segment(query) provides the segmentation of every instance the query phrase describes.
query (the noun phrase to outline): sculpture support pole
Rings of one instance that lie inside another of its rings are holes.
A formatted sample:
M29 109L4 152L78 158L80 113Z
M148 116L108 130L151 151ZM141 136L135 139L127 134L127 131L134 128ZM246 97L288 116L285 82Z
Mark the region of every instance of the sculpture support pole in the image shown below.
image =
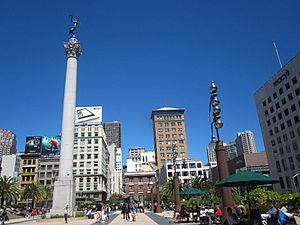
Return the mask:
M158 213L162 213L161 203L160 194L159 186L158 182L156 187L157 195L157 207L156 212Z
M226 150L221 141L218 141L216 144L216 148L215 148L217 160L218 170L219 176L219 180L221 180L228 177L229 176L228 169L226 153ZM231 188L225 187L221 187L221 193L223 205L223 211L224 215L222 218L222 224L224 223L224 219L228 218L227 217L227 207L232 207L234 206L234 202L232 197Z
M174 187L175 203L175 213L178 212L180 212L181 207L180 206L180 202L179 187L179 180L178 175L175 171L174 178Z
M59 167L59 172L58 179L54 185L53 202L53 206L51 210L51 215L63 215L65 206L69 204L69 211L70 215L73 215L75 211L75 183L73 177L73 161L74 135L75 119L76 97L77 69L77 60L81 53L81 49L80 44L76 38L70 38L69 42L65 43L64 44L67 56L67 63L64 96L63 114L62 123L61 149Z

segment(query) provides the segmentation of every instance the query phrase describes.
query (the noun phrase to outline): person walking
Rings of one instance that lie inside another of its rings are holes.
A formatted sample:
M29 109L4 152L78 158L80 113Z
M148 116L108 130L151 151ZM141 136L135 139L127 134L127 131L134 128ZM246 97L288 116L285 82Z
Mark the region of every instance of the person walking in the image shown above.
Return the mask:
M1 214L1 218L2 222L1 224L3 225L6 223L4 222L8 220L7 211L6 213L6 208L4 208Z
M64 215L65 223L69 222L67 221L68 219L69 210L69 206L67 204L64 209Z
M130 209L129 205L126 201L125 206L125 217L126 221L130 221L130 215L129 217Z

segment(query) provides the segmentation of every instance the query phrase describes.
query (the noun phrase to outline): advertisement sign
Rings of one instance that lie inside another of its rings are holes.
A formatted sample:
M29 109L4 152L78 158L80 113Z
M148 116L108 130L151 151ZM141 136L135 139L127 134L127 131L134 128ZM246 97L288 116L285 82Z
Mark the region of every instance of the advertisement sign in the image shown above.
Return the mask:
M60 136L43 136L42 139L42 155L45 156L51 156L58 155L60 154L60 150L61 138Z
M41 153L41 151L42 137L40 136L33 136L29 137L26 137L25 152L26 153Z
M76 107L75 118L75 125L85 125L98 124L102 124L102 107L100 106L95 106L93 107Z

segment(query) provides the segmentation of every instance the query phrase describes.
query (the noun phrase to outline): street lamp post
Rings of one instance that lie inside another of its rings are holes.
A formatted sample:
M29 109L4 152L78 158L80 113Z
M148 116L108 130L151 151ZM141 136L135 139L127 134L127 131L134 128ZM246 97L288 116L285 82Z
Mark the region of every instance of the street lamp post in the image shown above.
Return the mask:
M215 143L215 149L217 161L219 177L220 181L221 180L229 176L228 169L226 154L226 150L224 146L222 141L220 140L219 131L223 126L220 115L221 109L219 105L220 103L219 99L217 97L217 87L214 82L211 83L210 92L211 95L210 98L209 113L211 129L212 141L216 142ZM221 187L221 195L223 203L223 211L225 215L222 219L224 222L227 217L227 212L226 208L228 207L232 207L234 204L232 196L231 189L227 187ZM216 132L217 138L217 140L215 140L214 133L214 127Z
M175 145L173 145L172 148L172 157L173 161L174 175L173 181L174 193L175 206L174 215L175 218L176 212L180 212L180 203L179 186L179 180L178 175L176 169L176 160L178 153L177 151L176 153Z

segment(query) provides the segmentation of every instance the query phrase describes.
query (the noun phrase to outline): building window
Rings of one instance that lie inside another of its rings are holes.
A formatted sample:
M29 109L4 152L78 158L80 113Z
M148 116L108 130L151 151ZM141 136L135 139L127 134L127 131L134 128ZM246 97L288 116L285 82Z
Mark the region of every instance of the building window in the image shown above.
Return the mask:
M262 104L265 108L266 105L266 101L263 101Z
M282 105L285 105L286 103L286 101L284 97L281 101Z
M292 126L292 123L290 119L288 120L287 121L287 126L290 127Z
M171 126L175 126L175 122L171 122Z
M282 159L282 163L283 169L285 171L289 168L287 168L285 159Z
M289 157L288 159L289 161L290 169L294 170L295 169L294 160L293 162L293 157Z
M270 106L270 113L273 113L274 111L273 105L271 108Z
M279 177L279 178L281 189L285 189L285 187L284 182L282 177Z
M289 95L288 93L288 98L290 102L293 98L293 96L291 92Z
M285 129L285 126L283 122L280 126L282 131L283 130Z
M300 117L296 116L294 118L295 123L298 123L299 122L299 118Z
M292 112L296 111L296 107L294 103L291 107Z
M279 150L279 152L282 156L284 154L283 147L280 147Z
M288 145L285 146L286 150L287 153L291 152L290 146Z
M281 172L281 168L280 163L279 161L276 161L276 164L277 172Z
M276 116L272 117L272 122L275 123L276 121L276 117L274 117Z
M276 108L277 109L281 108L280 107L279 103L278 102L275 104Z
M265 110L264 112L265 116L268 116L268 110Z
M182 122L177 122L177 125L180 126L182 125Z
M271 97L268 97L267 101L268 99L268 103L271 103Z
M269 130L269 135L272 136L273 136L273 130L271 130L273 129Z
M293 85L297 83L297 78L295 77L293 77L292 80Z
M292 144L293 148L293 150L298 150L298 146L297 142L293 142Z
M91 138L90 140L89 138L87 141L87 144L91 144L92 142Z
M271 125L271 121L269 120L267 120L267 126L270 126Z
M279 113L278 115L278 119L281 120L282 118L282 113Z
M290 179L287 175L285 178L286 178L287 188L291 188L291 184Z
M290 84L288 83L287 84L286 82L285 87L287 91L290 87Z
M288 141L288 137L287 134L284 134L283 137L283 141L286 142Z
M288 109L285 109L284 112L285 116L289 115L289 113Z
M92 133L90 132L88 132L88 137L91 137L92 135Z
M273 93L273 98L276 99L277 97L277 93L275 93L277 92Z
M281 87L279 90L279 94L283 94L283 89Z
M300 89L298 87L295 91L296 96L299 96L300 94Z
M85 135L85 133L83 131L81 134L81 137L84 137Z

